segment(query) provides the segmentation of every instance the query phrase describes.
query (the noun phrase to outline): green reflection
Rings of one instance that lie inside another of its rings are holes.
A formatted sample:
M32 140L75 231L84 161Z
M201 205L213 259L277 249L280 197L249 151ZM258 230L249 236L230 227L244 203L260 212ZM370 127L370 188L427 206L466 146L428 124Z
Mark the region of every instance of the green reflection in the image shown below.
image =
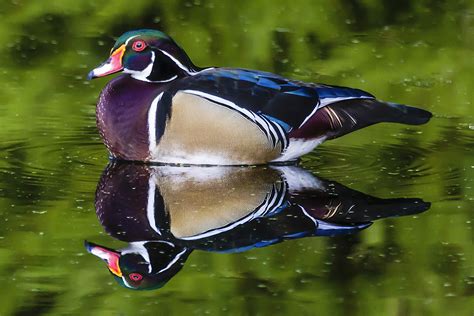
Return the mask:
M4 222L0 227L0 278L3 290L0 299L0 314L135 314L164 313L299 314L431 315L446 314L467 315L472 313L473 277L473 190L474 182L473 135L474 5L472 1L246 1L111 1L64 1L10 1L0 4L1 75L0 112L0 213ZM130 293L114 284L93 259L85 255L82 243L85 238L120 248L103 234L93 211L93 195L97 180L108 159L95 129L94 108L96 97L107 80L84 81L88 71L104 59L117 36L128 30L142 27L162 29L178 41L198 65L219 65L261 69L304 80L357 87L374 93L378 98L424 107L437 116L427 125L418 128L389 125L375 126L327 143L304 159L303 165L315 173L372 195L388 198L393 196L420 197L433 202L430 212L421 217L379 221L377 226L352 237L294 241L238 255L194 253L178 278L158 293Z

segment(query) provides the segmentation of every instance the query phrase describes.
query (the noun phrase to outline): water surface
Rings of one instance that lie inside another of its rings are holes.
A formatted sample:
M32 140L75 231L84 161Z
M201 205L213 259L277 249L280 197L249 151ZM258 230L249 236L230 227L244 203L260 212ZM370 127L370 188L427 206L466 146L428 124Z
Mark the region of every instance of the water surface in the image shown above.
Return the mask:
M472 1L422 2L400 4L367 2L340 1L242 2L234 3L203 1L185 2L135 1L133 6L124 0L101 4L92 1L48 3L11 1L0 5L2 48L0 110L0 210L3 220L0 230L0 279L2 283L0 314L175 314L258 314L471 315L474 290L473 246L474 166L473 54L474 8ZM119 285L101 262L85 250L84 239L117 250L128 244L109 236L97 218L94 203L96 186L109 160L95 128L94 106L97 95L107 80L85 81L86 73L105 58L116 36L127 30L140 27L159 28L171 34L185 49L198 65L219 65L262 69L298 79L360 88L374 93L378 98L423 107L436 115L428 125L414 127L380 124L326 143L302 159L301 168L312 175L366 195L384 199L421 199L432 204L429 210L416 214L378 219L368 228L349 234L290 239L273 245L230 254L194 249L182 269L158 291L132 291Z

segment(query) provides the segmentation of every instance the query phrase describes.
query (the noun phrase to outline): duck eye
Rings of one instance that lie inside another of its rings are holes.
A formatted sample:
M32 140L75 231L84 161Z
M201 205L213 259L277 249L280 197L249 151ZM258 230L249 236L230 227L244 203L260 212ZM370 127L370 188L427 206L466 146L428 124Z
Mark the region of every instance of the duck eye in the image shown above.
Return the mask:
M134 281L138 281L142 280L143 276L141 274L137 273L130 273L129 276L130 279Z
M146 43L142 40L136 40L132 45L132 49L137 52L139 52L143 51L146 47Z

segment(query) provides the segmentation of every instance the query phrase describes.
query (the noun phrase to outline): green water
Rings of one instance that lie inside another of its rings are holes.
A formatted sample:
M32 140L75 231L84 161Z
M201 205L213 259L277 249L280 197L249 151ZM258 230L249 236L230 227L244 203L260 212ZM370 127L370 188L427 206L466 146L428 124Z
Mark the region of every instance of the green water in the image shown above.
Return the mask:
M2 216L0 230L0 315L61 314L90 315L185 314L380 315L473 315L474 286L473 210L474 206L474 1L468 1L274 1L134 1L95 1L5 1L0 4L0 211ZM82 241L86 239L118 249L124 244L107 235L97 219L94 208L94 192L100 176L107 163L107 153L99 138L95 125L94 105L99 92L109 78L85 81L87 72L106 58L115 37L127 30L144 27L157 28L167 32L185 49L197 65L235 66L270 71L296 79L355 87L369 91L381 99L418 106L433 111L434 117L428 125L414 127L380 124L327 143L303 158L301 166L315 175L338 182L352 189L383 198L421 198L432 203L431 209L422 214L376 221L370 228L350 236L303 238L237 254L220 254L201 251L192 252L181 272L160 290L139 292L126 289L117 284L100 261L86 252Z

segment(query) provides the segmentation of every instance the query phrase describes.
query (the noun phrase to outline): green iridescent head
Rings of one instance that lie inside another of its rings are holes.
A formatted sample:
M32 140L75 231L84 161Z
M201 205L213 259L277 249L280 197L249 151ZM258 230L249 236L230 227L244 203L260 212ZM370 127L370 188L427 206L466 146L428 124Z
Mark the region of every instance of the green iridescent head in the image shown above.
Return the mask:
M113 73L122 72L131 74L136 79L145 81L160 82L166 82L194 73L197 69L183 50L174 41L171 37L160 31L149 29L141 29L127 32L120 36L115 43L111 51L109 59L89 73L89 79L103 77Z

